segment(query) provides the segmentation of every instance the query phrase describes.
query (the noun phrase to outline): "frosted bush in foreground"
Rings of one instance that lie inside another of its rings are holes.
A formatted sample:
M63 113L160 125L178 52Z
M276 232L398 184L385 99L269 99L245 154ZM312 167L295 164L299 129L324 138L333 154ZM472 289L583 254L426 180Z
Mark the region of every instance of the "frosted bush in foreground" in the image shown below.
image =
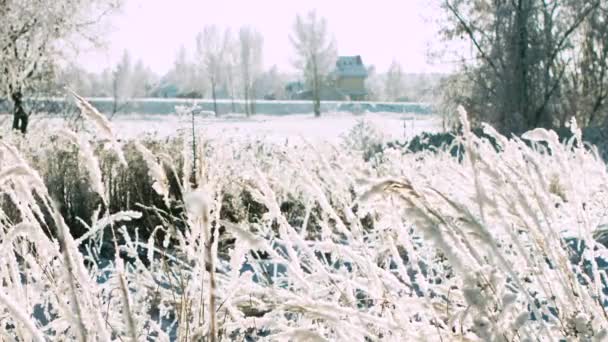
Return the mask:
M142 214L138 212L98 213L85 236L74 240L36 170L26 164L45 137L36 136L26 141L14 136L1 144L0 179L3 207L16 207L19 219L0 211L0 278L0 337L9 340L172 340L187 341L252 338L262 340L494 340L498 341L555 340L604 340L607 336L605 246L597 242L606 223L608 179L605 164L579 143L580 132L572 125L576 138L561 144L554 133L538 129L526 134L531 146L518 139L509 140L486 127L495 144L471 134L464 118L464 134L457 139L466 147L462 158L453 158L448 152L405 154L397 150L384 150L381 163L365 163L357 152L326 144L295 147L221 140L199 143L197 155L184 145L184 159L196 155L199 161L185 160L182 181L184 217L167 217L164 225L140 228L166 234L161 243L139 239L139 232L122 225ZM155 183L149 185L166 200L168 176L160 165L173 166L180 153L158 156L139 145ZM112 237L118 251L112 260L100 260L97 252L103 235ZM262 209L259 216L250 216L252 208L240 206L237 196L243 188ZM234 221L220 215L227 202L242 213ZM295 202L301 209L295 217L283 209L285 201ZM94 191L103 191L96 179L99 171L90 170ZM89 154L81 154L87 167L96 167ZM113 138L109 149L123 155ZM67 139L66 144L79 143L82 139ZM178 229L176 222L183 222L186 229Z

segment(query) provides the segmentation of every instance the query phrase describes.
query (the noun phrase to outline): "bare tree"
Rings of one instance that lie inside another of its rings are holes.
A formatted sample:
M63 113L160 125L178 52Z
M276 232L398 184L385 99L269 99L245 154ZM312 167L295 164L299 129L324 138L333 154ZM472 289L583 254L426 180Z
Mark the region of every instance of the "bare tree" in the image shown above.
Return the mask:
M156 75L149 67L145 66L142 60L138 60L135 64L132 70L131 77L131 97L136 98L140 98L149 96L149 94L158 80Z
M404 95L404 85L403 72L400 64L393 60L388 70L386 75L385 90L386 99L389 101L396 101Z
M127 100L132 96L132 72L131 58L127 50L125 50L121 59L112 72L112 96L113 102L111 115L113 116L123 108L127 104Z
M48 73L52 68L53 64L62 56L62 52L70 47L72 43L83 38L92 42L97 42L98 34L94 30L99 21L119 6L120 2L116 0L85 0L81 1L63 0L2 0L0 4L0 17L2 21L0 28L0 65L2 69L0 73L0 93L13 100L14 114L13 128L25 133L27 129L28 120L23 101L23 93L29 91L35 91L41 83L48 79Z
M203 32L198 34L196 39L197 43L197 54L207 77L210 85L214 111L215 115L218 115L217 102L217 88L220 84L222 80L224 63L223 59L229 42L229 33L226 33L223 38L217 26L208 26L204 28Z
M336 59L336 49L334 39L330 37L327 28L327 22L325 18L318 17L315 11L311 11L304 17L297 15L293 28L293 34L289 37L296 51L297 59L294 65L301 70L308 85L311 86L315 116L320 116L321 88L325 78L334 64Z
M608 89L608 28L605 24L608 20L608 6L607 2L602 2L599 9L590 13L582 25L576 37L579 44L570 57L572 62L566 76L566 85L561 94L566 101L564 105L564 113L574 114L579 119L579 123L586 126L604 125L608 119L607 109ZM561 119L562 123L566 122L567 118L564 114Z
M560 116L561 105L559 95L563 90L567 74L572 61L568 54L576 43L573 38L589 15L596 11L600 4L600 0L577 2L566 2L542 0L487 1L475 2L460 0L443 0L443 6L451 20L444 32L449 39L465 37L470 43L475 52L476 61L464 64L464 75L468 75L474 88L468 102L469 112L496 125L505 132L518 132L537 126L552 127L560 124ZM579 3L575 7L571 3Z
M371 65L367 67L367 72L368 76L365 81L365 86L368 93L366 98L371 101L379 101L385 99L384 93L385 95L384 77L377 70L376 65Z
M461 105L468 108L470 107L468 102L471 97L471 84L468 80L468 75L460 73L457 73L450 75L441 80L437 90L438 94L438 98L433 102L434 112L441 116L443 133L454 130L458 125L457 107Z
M184 46L181 46L176 56L172 70L169 73L169 79L177 88L179 98L180 97L195 97L206 88L202 85L201 74L205 70L201 70L189 57L188 52Z
M242 82L244 92L245 108L247 116L255 113L255 95L254 82L261 72L262 66L262 51L263 39L260 33L254 29L246 26L241 28L239 32L240 52L240 58Z
M231 103L231 108L233 113L236 113L237 109L236 108L235 97L238 96L238 89L240 86L238 83L238 70L240 62L240 54L238 42L233 39L231 31L227 30L225 34L226 44L226 49L224 55L224 76Z
M259 98L262 97L266 99L281 99L285 98L285 86L288 82L289 76L286 74L281 73L276 65L273 65L270 69L261 72L257 78L255 84L255 96Z

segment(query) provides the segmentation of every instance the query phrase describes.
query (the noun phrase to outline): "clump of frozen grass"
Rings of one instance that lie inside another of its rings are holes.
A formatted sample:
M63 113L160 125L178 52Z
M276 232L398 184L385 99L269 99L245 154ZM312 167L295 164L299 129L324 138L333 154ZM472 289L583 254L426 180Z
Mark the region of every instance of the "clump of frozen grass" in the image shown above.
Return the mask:
M140 230L122 227L119 222L141 217L139 212L117 212L94 218L87 235L75 241L60 218L37 173L26 164L36 151L27 140L0 146L3 201L19 209L17 218L0 206L0 285L0 328L6 339L136 339L171 340L228 339L397 340L489 340L512 341L537 340L604 340L607 336L606 299L606 247L594 239L604 234L608 204L608 176L604 162L578 142L578 127L571 123L575 138L561 143L551 131L535 130L523 136L532 146L519 139L506 139L488 126L483 130L497 142L498 150L488 140L471 135L463 112L463 133L457 140L465 147L464 158L454 158L447 152L408 154L386 150L381 161L365 162L357 149L322 145L292 147L251 142L209 141L170 154L156 157L150 150L139 147L153 179L152 190L165 194L167 175L162 165L171 165L171 159L196 156L198 168L192 168L193 160L183 162L182 183L184 211L175 215L156 208L164 223L157 227L140 227L154 231L148 242L140 238ZM118 248L116 259L104 260L95 255L95 237L113 228ZM153 235L164 231L166 240L157 245ZM52 239L43 233L50 229L61 233ZM36 179L34 189L25 185ZM226 209L239 213L227 216Z
M111 148L116 154L122 165L126 166L127 162L114 134L110 123L106 117L82 97L70 89L68 90L74 98L78 107L80 110L82 115L95 126L97 132L101 138L108 140Z
M168 186L168 180L162 165L158 162L154 154L139 142L135 141L135 147L142 156L149 170L150 177L155 180L151 187L160 195L162 196L167 204L168 202L169 191Z
M347 149L353 149L361 151L367 151L383 143L385 139L381 131L368 120L364 119L359 119L355 125L343 136L343 146Z
M79 154L83 160L86 169L89 175L91 188L101 197L104 203L107 203L107 198L98 159L93 152L92 146L84 135L79 136L75 133L66 129L64 129L59 132L61 136L65 138L79 148Z

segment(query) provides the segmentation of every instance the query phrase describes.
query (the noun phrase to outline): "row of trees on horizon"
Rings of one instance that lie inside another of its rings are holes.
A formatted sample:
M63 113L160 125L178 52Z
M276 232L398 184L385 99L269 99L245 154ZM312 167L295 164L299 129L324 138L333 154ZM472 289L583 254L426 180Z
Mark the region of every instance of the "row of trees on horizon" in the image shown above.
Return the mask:
M166 74L158 74L148 67L143 60L134 60L129 52L125 50L120 60L114 67L105 69L98 73L91 72L76 64L71 64L59 69L55 76L57 84L68 84L84 96L115 98L119 105L133 98L157 97L198 98L213 98L212 77L204 58L204 49L192 52L182 47L177 54L171 69ZM302 74L297 72L285 72L275 66L265 69L255 53L256 62L244 68L241 52L242 41L226 30L223 35L227 42L219 71L213 80L215 84L217 98L228 99L260 99L283 100L290 99L285 87L288 83L304 79ZM367 99L371 101L388 101L429 102L436 96L439 83L446 75L441 74L411 73L405 72L399 62L393 61L385 72L379 72L374 65L367 65L368 77L366 81ZM256 41L255 51L262 51L263 39ZM259 35L255 30L248 27L246 29ZM209 27L214 31L218 27Z

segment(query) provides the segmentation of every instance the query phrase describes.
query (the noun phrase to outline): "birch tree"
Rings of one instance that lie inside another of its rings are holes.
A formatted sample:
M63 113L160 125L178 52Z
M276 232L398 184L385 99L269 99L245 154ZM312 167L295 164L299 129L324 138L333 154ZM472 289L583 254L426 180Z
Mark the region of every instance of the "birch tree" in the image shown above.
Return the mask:
M128 99L132 96L132 74L133 72L130 54L125 50L119 63L117 64L112 72L112 96L113 100L112 111L112 115L114 115L121 110L123 106L127 104Z
M263 38L261 34L251 27L246 26L241 28L239 32L240 54L240 59L242 83L244 93L245 109L247 116L255 113L255 93L254 84L262 69L262 54Z
M386 74L385 91L387 101L395 101L403 95L404 91L404 85L403 72L400 64L393 60Z
M223 59L225 55L229 41L229 35L227 32L223 37L217 26L212 25L204 28L203 32L199 33L196 38L197 48L197 54L202 67L208 79L213 101L213 107L215 115L218 115L217 102L217 89L222 80L224 63Z
M184 46L181 46L176 56L173 67L169 73L169 79L178 89L178 97L199 97L200 94L203 94L206 88L204 80L204 70L199 66L197 61L192 61L187 50Z
M295 50L297 58L296 57L295 65L303 74L307 84L311 89L315 116L319 117L321 113L320 107L321 101L321 88L324 81L334 64L336 59L336 52L335 41L330 35L327 28L327 22L325 18L317 16L317 14L314 10L309 12L306 16L297 15L290 40Z
M226 44L225 42L226 49L224 56L224 76L228 93L231 100L231 108L233 113L237 112L235 101L235 97L239 96L240 92L240 85L238 76L240 67L240 49L239 42L232 37L231 31L227 31L225 34Z
M141 98L149 96L149 94L153 87L157 82L157 77L153 71L149 67L145 66L143 60L138 60L134 65L131 77L131 83L132 87L130 95L135 98Z

